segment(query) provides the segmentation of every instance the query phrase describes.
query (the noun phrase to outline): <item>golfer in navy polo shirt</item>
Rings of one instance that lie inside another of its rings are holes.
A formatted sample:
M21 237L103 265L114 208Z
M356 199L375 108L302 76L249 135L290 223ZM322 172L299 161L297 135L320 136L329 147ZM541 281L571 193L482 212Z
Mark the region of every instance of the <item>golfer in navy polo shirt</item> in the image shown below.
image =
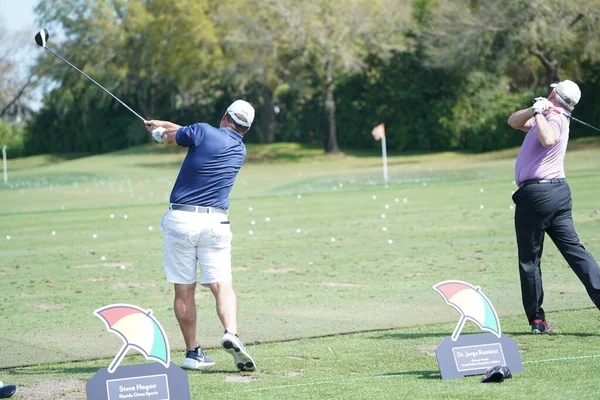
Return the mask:
M237 100L230 105L222 117L218 129L204 122L182 127L171 122L156 120L145 121L146 129L151 132L156 141L187 147L188 151L171 193L169 209L160 221L163 234L163 263L167 281L173 283L175 293L174 308L187 348L182 368L195 369L214 365L214 360L205 354L196 340L196 315L195 293L197 278L197 265L200 266L201 285L210 289L216 300L217 314L225 330L221 342L223 349L232 355L239 371L255 371L255 363L243 345L237 334L237 298L232 286L231 257L232 234L227 214L229 203L228 198L237 175L244 161L246 153L243 137L249 130L255 115L255 110L250 104L242 100Z

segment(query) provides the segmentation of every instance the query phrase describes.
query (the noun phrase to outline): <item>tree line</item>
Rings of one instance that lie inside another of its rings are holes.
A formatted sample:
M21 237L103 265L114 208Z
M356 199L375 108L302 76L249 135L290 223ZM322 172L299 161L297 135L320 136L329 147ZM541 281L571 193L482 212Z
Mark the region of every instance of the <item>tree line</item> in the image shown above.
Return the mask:
M243 97L257 108L257 117L247 141L265 143L289 141L321 145L326 153L337 153L340 149L376 148L369 131L380 122L386 123L388 148L392 151L487 151L520 144L523 137L509 128L505 121L514 110L528 106L533 98L549 94L549 84L566 78L578 82L584 95L574 115L593 125L600 125L600 107L594 100L600 89L600 0L349 0L233 0L225 2L214 0L43 0L35 8L41 25L62 35L60 42L49 42L50 47L106 87L145 118L169 119L183 125L201 121L216 123L231 100ZM24 124L21 154L78 152L97 153L112 151L152 141L138 119L105 93L57 59L43 51L31 73L35 80L49 82L40 107ZM594 131L572 128L572 136L592 135Z

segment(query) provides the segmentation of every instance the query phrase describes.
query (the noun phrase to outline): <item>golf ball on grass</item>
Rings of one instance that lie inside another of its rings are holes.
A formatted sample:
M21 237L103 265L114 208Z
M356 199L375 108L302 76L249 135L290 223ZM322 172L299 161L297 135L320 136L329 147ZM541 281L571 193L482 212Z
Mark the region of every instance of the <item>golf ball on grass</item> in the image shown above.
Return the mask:
M4 385L2 381L0 381L0 387L3 387Z

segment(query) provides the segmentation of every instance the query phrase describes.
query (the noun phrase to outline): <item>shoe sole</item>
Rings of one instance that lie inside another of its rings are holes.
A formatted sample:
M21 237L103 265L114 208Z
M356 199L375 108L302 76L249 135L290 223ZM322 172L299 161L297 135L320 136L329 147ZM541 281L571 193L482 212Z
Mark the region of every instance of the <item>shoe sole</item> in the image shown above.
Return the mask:
M181 368L186 369L199 369L212 366L216 363L213 362L211 363L201 362L194 360L188 359L186 358L182 364Z
M533 329L531 333L534 334L553 334L554 332L554 330L545 330Z
M233 341L228 339L222 340L222 346L224 350L233 356L235 364L238 370L242 372L250 372L255 371L255 366L254 361L251 357L243 348L237 347Z

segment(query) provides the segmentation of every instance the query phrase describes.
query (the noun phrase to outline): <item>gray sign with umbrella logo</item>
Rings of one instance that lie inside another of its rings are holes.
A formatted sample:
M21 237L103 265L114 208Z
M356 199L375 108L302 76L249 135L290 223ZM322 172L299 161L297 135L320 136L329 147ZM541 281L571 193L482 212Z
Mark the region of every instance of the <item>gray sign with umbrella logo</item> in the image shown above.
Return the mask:
M94 310L94 315L101 319L108 330L121 338L123 345L108 368L101 369L87 382L86 389L88 400L125 400L129 399L160 400L190 400L188 376L186 372L170 362L170 349L167 337L161 325L150 310L146 310L130 304L113 304ZM129 349L134 349L143 355L146 359L156 361L152 363L123 366L119 366Z
M484 374L488 368L496 366L507 366L514 373L523 372L523 367L517 345L514 341L501 333L500 322L496 312L490 300L481 292L480 287L461 281L452 280L441 282L433 286L434 290L440 294L447 304L456 309L460 315L459 321L451 336L445 338L435 351L443 380L448 379L458 378L470 375ZM471 321L481 329L490 333L461 335L462 329L467 321Z

